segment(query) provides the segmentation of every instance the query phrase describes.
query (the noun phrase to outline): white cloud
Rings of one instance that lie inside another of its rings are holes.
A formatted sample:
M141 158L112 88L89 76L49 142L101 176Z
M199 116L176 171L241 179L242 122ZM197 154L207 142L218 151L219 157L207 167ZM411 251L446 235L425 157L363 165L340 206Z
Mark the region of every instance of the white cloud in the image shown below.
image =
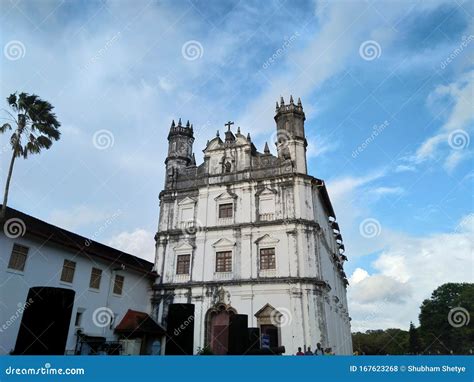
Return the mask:
M314 137L307 137L308 142L307 153L307 159L316 158L322 156L322 155L333 151L337 149L340 143L336 141L329 141L319 134Z
M155 242L153 233L143 229L138 228L130 232L123 232L115 236L108 240L107 245L121 250L132 255L143 258L154 263Z
M402 172L412 172L416 171L416 170L415 166L407 165L399 164L401 165L397 165L396 169L395 167L395 172L399 173Z
M458 232L474 234L474 212L464 216L463 216L460 222L456 228L456 232Z
M383 251L371 265L376 271L371 275L359 268L355 270L351 277L352 283L348 290L348 298L353 331L362 330L393 327L407 328L410 321L416 322L419 312L419 308L423 300L430 297L432 291L442 284L449 282L471 282L474 278L474 271L472 265L472 259L474 244L473 226L474 222L473 213L462 218L456 232L443 233L415 238L407 234L389 233L385 236L386 246Z
M351 285L356 284L369 277L369 275L367 271L363 269L358 267L359 268L356 268L351 276L350 275L349 282Z
M360 281L353 287L352 294L358 303L374 303L382 301L386 303L390 303L399 304L405 301L405 299L411 294L410 286L406 283L398 281L391 277L385 275L377 274L378 275L369 276Z
M463 74L455 81L447 85L440 85L433 90L429 95L426 103L433 108L436 114L441 109L452 103L451 107L447 107L448 111L444 122L442 126L436 134L426 139L408 160L414 164L419 164L425 161L439 158L442 154L445 157L443 166L447 172L452 172L460 162L468 158L470 154L467 146L454 152L453 144L450 140L450 133L461 129L465 141L469 142L469 133L472 129L474 118L474 114L472 111L472 101L474 93L474 70Z
M403 193L404 191L405 190L401 187L378 187L371 191L378 195L387 195L392 194L399 195Z

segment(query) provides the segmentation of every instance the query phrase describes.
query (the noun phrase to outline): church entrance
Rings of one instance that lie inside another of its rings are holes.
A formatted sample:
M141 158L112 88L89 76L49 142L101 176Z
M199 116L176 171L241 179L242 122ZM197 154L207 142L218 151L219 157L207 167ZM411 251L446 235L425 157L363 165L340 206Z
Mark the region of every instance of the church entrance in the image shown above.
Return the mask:
M233 308L229 307L224 304L219 304L219 305L209 310L207 314L207 339L206 343L208 343L211 351L217 355L223 355L228 354L229 346L229 326L230 316L231 316L237 313Z
M267 342L267 346L270 348L278 347L279 343L278 342L278 327L277 327L273 325L262 325L260 326L261 334L261 339L265 338Z
M262 348L275 348L282 345L281 342L281 322L284 315L269 304L264 305L255 315L257 319L257 324L260 329L261 338L261 342Z

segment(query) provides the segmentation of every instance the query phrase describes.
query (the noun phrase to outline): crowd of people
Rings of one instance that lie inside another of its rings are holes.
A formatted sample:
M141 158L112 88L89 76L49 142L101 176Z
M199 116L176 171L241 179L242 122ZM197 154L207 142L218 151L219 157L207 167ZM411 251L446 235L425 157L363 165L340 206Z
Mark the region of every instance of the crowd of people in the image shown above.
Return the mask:
M309 345L305 352L303 352L301 347L298 347L298 351L296 354L297 356L308 355L335 355L331 348L323 348L320 343L317 343L317 346L313 353L310 346Z

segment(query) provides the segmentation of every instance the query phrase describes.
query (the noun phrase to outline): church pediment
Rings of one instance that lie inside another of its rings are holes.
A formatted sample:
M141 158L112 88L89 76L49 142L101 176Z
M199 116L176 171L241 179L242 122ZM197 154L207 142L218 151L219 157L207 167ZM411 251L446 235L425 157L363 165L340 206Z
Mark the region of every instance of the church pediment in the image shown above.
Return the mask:
M236 194L231 192L228 190L218 195L215 199L216 201L221 200L236 199L237 197L237 195Z
M195 200L189 197L186 197L178 203L179 206L188 205L193 205L197 202Z
M235 246L235 242L230 241L229 239L223 238L215 242L212 246L215 248L226 248Z
M187 242L182 242L184 243L180 243L178 246L174 247L174 249L176 252L191 251L193 250L193 246L191 245Z
M207 144L207 145L204 151L205 152L212 150L221 149L224 147L224 144L222 140L218 137L217 137L213 139Z
M253 315L258 318L271 317L275 317L283 315L271 305L268 303Z
M255 239L255 244L261 245L264 244L276 244L280 241L278 239L274 238L267 234L264 235L256 240Z
M262 196L273 197L277 192L277 191L272 189L268 187L265 187L257 191L256 195L262 197Z

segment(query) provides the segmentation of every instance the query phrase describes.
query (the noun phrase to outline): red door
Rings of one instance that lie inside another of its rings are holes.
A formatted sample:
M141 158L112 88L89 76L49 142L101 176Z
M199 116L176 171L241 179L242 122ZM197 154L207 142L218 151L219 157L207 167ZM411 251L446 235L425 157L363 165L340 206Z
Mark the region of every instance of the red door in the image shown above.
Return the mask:
M211 323L211 339L210 343L211 349L213 353L218 355L227 354L228 350L228 339L229 317L229 312L222 311L213 317Z

